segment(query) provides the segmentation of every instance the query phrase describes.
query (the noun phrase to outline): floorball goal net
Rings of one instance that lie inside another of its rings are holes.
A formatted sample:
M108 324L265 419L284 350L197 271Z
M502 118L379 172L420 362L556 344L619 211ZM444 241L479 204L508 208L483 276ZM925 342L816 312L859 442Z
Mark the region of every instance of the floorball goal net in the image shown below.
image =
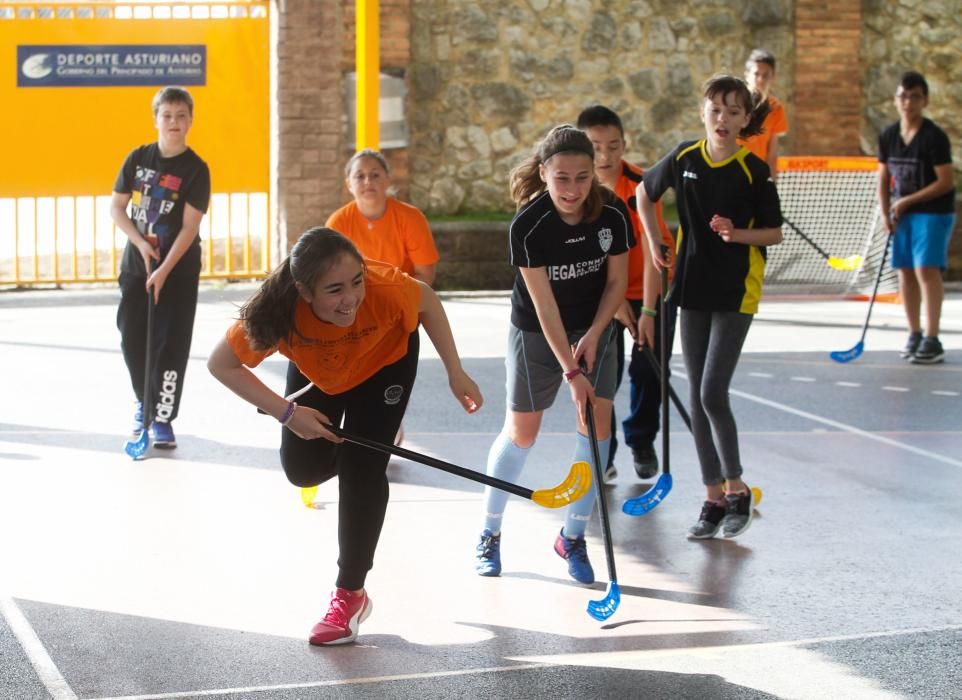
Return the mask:
M779 158L778 188L784 222L782 244L768 248L765 287L767 293L778 295L800 294L805 295L859 296L871 293L888 238L882 226L877 199L877 160L871 157L791 156ZM897 291L897 277L890 268L883 271L879 294L890 294Z

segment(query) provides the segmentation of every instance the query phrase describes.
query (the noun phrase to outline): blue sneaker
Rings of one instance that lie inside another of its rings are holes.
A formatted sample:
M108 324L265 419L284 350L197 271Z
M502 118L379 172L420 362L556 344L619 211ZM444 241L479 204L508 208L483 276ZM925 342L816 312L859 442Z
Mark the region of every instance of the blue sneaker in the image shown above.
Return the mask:
M578 582L585 585L593 584L595 580L593 569L587 555L585 538L582 536L572 539L565 537L562 529L554 544L554 551L568 562L568 572L571 577Z
M177 447L176 439L172 428L172 424L167 422L154 421L151 425L152 438L153 446L162 449L172 449Z
M490 530L486 529L481 533L479 542L475 549L477 551L475 568L478 575L489 577L496 577L500 575L501 571L500 548L500 535L494 535Z
M139 437L143 429L143 405L141 401L135 401L135 411L133 420L131 433L133 437Z

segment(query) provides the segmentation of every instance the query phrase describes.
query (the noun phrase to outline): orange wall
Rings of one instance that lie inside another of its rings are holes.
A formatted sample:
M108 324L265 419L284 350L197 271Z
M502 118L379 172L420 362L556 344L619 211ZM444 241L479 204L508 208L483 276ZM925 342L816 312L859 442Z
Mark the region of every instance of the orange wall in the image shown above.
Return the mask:
M203 44L207 46L207 85L188 87L195 100L194 124L188 138L189 145L210 165L214 192L266 192L269 188L269 31L267 17L221 19L0 19L0 133L4 134L0 197L108 194L124 158L133 147L156 140L150 101L159 87L17 87L16 46L24 44Z

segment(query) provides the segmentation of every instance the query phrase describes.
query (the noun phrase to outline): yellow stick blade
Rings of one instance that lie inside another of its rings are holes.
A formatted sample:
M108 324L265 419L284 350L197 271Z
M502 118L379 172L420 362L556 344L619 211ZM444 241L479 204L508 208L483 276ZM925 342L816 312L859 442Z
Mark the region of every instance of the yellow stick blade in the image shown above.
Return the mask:
M301 495L302 501L306 507L311 508L313 507L313 502L318 490L318 486L312 486L310 487L303 487L301 490Z
M531 498L536 504L549 508L556 508L565 506L581 498L589 489L592 482L591 467L587 462L581 461L573 464L567 477L561 484L553 488L534 491Z
M846 258L829 257L828 262L829 266L837 270L851 271L859 269L862 264L862 256L857 255Z
M762 500L763 495L761 489L757 487L751 487L752 499L752 506L758 506Z

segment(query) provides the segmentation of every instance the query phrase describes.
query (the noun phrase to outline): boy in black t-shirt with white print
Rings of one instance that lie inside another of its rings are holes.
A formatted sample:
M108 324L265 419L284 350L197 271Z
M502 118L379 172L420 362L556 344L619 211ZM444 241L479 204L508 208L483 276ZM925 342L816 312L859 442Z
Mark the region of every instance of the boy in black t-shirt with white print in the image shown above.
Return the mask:
M138 435L143 425L151 425L154 446L161 448L177 447L171 423L177 417L192 334L201 265L199 226L209 203L211 186L208 166L185 142L193 118L193 99L182 87L165 87L154 96L152 105L158 141L136 148L128 155L114 183L110 211L114 223L129 238L122 257L120 277L121 299L117 314L122 350L136 398L133 434ZM149 396L144 396L148 304L154 304L151 350L151 378Z
M950 142L944 131L922 114L928 103L928 84L920 73L910 71L903 75L895 94L895 103L901 119L884 130L879 136L879 176L878 193L883 223L891 238L891 263L898 273L900 294L911 334L901 355L915 364L935 364L943 361L944 352L938 337L942 303L944 296L942 273L947 267L949 243L955 224L955 193ZM925 333L923 338L920 310L925 307Z

